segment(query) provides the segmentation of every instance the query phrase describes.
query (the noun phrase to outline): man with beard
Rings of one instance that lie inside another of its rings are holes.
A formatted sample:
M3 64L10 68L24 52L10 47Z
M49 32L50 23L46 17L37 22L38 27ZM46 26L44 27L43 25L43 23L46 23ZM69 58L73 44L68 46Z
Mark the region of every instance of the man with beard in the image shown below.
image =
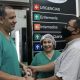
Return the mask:
M52 70L55 68L55 75L51 77L42 79L35 79L38 80L80 80L80 19L76 17L74 18L73 18L69 20L67 25L66 27L62 29L62 35L64 39L68 42L66 45L66 46L60 56L56 61L51 63L47 65L41 66L37 66L35 67L36 66L32 66L28 67L31 68L33 72L43 71L47 71Z
M15 11L12 7L8 6L0 6L0 80L26 80L26 78L21 76L21 71L19 65L17 54L14 42L12 38L10 37L9 33L14 29L16 22L16 16ZM24 64L20 63L20 64L24 69L25 65Z

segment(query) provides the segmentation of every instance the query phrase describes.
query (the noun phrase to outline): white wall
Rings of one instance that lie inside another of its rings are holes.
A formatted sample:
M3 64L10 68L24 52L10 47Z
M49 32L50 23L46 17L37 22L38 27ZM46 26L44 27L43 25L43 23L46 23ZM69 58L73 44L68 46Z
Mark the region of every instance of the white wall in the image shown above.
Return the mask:
M27 23L25 22L27 22L27 18L25 18L26 14L26 10L15 10L16 12L16 17L17 23L15 29L18 30L22 28L23 27L27 27Z
M20 10L16 9L15 12L16 10L16 19L17 21L14 31L12 31L11 36L14 37L15 37L15 31L20 30L21 30L22 27L27 27L27 18L23 17L26 16L26 10Z
M15 10L16 14L16 18L17 22L15 28L11 33L11 35L15 40L16 47L18 56L18 60L20 61L21 59L22 50L21 52L22 49L22 34L21 36L22 32L21 31L22 27L27 27L27 18L25 18L26 14L26 10L19 10L17 9ZM26 34L26 33L25 32L25 34Z

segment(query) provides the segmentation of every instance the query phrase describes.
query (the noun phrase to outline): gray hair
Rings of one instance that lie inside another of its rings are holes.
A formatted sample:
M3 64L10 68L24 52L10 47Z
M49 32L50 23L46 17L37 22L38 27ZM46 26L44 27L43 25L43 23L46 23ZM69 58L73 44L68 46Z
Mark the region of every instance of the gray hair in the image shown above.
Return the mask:
M56 42L54 38L51 34L47 34L43 35L40 41L42 45L44 39L48 38L51 39L52 42L55 47L56 47Z

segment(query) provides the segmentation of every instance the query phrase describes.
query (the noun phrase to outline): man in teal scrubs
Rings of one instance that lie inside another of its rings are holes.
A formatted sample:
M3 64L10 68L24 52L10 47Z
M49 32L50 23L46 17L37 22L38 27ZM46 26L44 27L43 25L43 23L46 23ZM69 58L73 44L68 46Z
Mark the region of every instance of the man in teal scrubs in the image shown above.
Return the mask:
M21 77L21 71L19 67L19 64L16 50L14 42L10 36L9 33L14 29L16 22L16 16L15 12L13 8L9 6L3 6L1 7L0 8L0 80L28 80L24 77Z

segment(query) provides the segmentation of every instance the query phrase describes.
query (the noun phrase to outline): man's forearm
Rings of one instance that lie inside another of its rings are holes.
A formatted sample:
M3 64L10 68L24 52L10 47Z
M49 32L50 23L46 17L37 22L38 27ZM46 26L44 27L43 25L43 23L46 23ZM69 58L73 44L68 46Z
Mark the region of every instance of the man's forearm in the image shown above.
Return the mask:
M40 79L35 79L38 80L61 80L63 79L56 76L52 76L52 77Z
M53 62L51 63L50 63L46 65L39 66L37 67L37 71L46 71L44 72L50 71L54 69L55 64Z
M0 80L25 80L25 78L24 77L20 77L8 74L4 72L0 71Z

